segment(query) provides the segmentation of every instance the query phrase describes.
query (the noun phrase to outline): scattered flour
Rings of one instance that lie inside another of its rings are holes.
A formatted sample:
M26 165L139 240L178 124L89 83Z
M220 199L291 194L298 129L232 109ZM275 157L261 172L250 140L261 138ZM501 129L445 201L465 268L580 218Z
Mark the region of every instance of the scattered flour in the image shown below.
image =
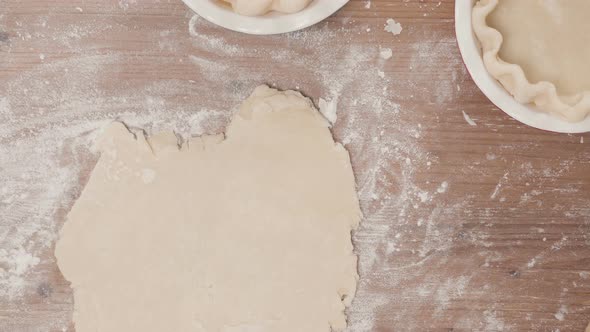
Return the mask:
M0 114L8 115L10 111L10 106L8 103L8 98L6 97L0 97Z
M506 327L504 322L501 319L497 318L497 314L496 311L488 310L487 309L484 313L485 325L485 331L504 331Z
M333 129L334 138L347 146L353 163L364 219L354 236L355 250L359 257L360 280L353 306L348 310L350 331L367 332L384 328L375 324L375 316L386 316L392 324L402 324L409 330L418 330L425 325L414 321L417 307L432 308L423 310L425 319L441 319L445 311L480 290L475 281L488 274L488 270L454 269L443 278L431 272L448 267L453 255L470 245L486 257L467 257L474 263L493 265L495 253L489 253L486 230L465 230L463 222L489 218L486 211L473 211L474 195L455 198L445 192L461 184L431 171L440 164L439 156L428 151L420 138L433 133L417 125L415 103L408 95L425 97L421 104L437 118L459 94L458 84L468 78L457 51L454 38L445 32L407 27L423 34L423 38L408 45L392 43L387 49L366 42L366 26L348 26L336 29L328 22L291 34L264 37L267 43L249 43L261 37L228 34L186 10L186 21L153 32L134 54L104 48L102 36L127 34L131 26L98 16L94 21L81 20L57 29L45 15L15 31L14 50L37 38L41 50L54 44L65 51L59 58L51 56L19 73L7 74L0 87L0 213L0 249L0 299L15 307L49 278L41 265L54 266L51 250L66 213L80 192L97 156L92 146L102 127L114 120L122 120L133 128L143 128L149 133L172 129L182 137L222 132L236 106L259 84L266 83L285 89L300 88L304 92L325 98L316 101L325 116L336 124ZM522 179L531 179L531 187L568 174L570 164L565 163L558 168L539 169L530 165L516 166ZM499 311L490 309L462 323L465 330L482 330L482 320L489 331L509 330ZM65 308L63 314L47 321L42 330L58 330L70 323L72 313ZM417 78L427 74L433 79L421 84L402 75L395 76L397 65L408 65ZM482 162L501 162L502 150L480 156ZM402 26L390 18L385 29L395 35L402 33ZM590 218L590 210L570 210L567 218ZM509 181L507 172L491 195L494 200ZM137 1L119 0L120 10L132 11ZM145 169L139 176L146 182L157 181L157 175ZM385 61L394 53L408 55L407 62ZM178 71L171 75L156 71L162 63ZM476 177L476 171L466 168L457 171ZM169 56L153 60L158 52L168 52ZM305 82L297 75L286 75L292 71L304 73ZM383 289L398 289L398 294L386 294ZM432 67L445 62L445 69ZM460 93L467 94L475 88L468 88ZM540 197L532 195L528 204ZM293 54L298 49L311 51ZM580 278L590 278L581 271Z
M49 22L42 29L45 43L55 43L73 55L55 58L8 77L0 88L0 163L4 167L0 175L0 215L0 234L11 234L0 239L0 247L7 250L0 254L0 297L17 304L47 280L44 270L38 269L41 265L54 264L51 249L66 213L82 189L84 180L98 156L92 146L102 127L114 120L124 121L132 128L143 128L149 133L171 129L184 137L222 131L231 116L233 109L260 83L275 84L283 88L294 88L302 83L299 78L281 74L281 64L288 60L292 67L307 72L306 86L318 86L318 95L327 96L317 103L331 122L339 121L333 132L337 140L346 143L356 165L366 164L357 175L360 197L366 217L366 227L357 233L361 273L366 276L379 271L380 264L375 265L379 245L388 243L392 224L383 214L387 211L413 210L414 202L421 203L414 193L422 192L413 182L414 170L429 161L428 155L420 149L414 137L421 132L401 117L398 96L373 75L383 65L374 63L375 55L381 52L380 47L353 42L358 35L356 27L335 31L326 24L282 36L269 37L286 47L279 47L274 43L254 47L240 46L224 38L219 29L196 16L189 16L189 27L183 32L170 26L149 36L154 42L144 47L148 52L168 51L181 54L162 59L193 73L186 79L162 79L130 84L124 80L110 82L113 74L124 72L130 66L148 66L146 59L115 52L99 53L92 47L82 46L99 33L117 34L126 31L126 27L99 20L65 27L66 31L57 29ZM388 303L389 299L361 285L349 322L358 331L371 331L376 308ZM263 63L274 64L276 69L263 71L235 60L247 57L265 59ZM314 52L293 57L289 45L303 49L322 49L328 43L333 52ZM72 313L65 312L54 321L47 321L48 330L68 324ZM385 226L387 230L367 243L363 235ZM156 180L157 174L145 169L139 176L147 183ZM392 169L391 165L412 157L412 165L401 164L401 169ZM389 192L393 178L399 185L400 193ZM26 36L35 24L17 31L17 36ZM120 1L121 9L131 10L132 1ZM227 80L221 80L229 71L240 73ZM348 43L336 42L336 34L352 41ZM177 40L187 39L186 50ZM391 89L406 82L393 82ZM225 98L211 98L222 93Z

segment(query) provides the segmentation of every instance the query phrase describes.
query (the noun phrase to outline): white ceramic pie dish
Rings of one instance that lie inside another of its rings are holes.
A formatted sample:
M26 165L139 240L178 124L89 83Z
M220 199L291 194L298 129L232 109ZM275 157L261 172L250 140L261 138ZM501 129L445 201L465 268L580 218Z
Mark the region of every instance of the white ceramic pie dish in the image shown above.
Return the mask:
M233 12L230 7L225 5L220 0L183 0L183 2L200 16L213 23L231 30L249 34L262 35L278 34L290 32L306 28L323 20L333 14L346 4L350 0L315 0L307 7L303 10L299 12L291 14L284 14L272 12L263 16L252 17L240 15Z
M471 15L473 6L477 0L455 0L455 26L458 45L466 67L474 81L480 89L490 100L494 104L503 111L513 118L529 126L544 130L563 133L579 133L590 132L590 117L578 123L572 123L542 112L535 109L534 105L525 105L518 102L489 74L484 65L479 45L476 37L473 32Z

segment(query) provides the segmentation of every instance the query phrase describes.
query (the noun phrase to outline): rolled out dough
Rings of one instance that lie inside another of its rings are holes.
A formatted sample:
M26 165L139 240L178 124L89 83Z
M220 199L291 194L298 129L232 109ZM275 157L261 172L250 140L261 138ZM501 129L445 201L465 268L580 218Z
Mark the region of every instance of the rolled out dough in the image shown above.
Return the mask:
M111 124L99 142L101 156L82 194L69 214L56 247L56 255L60 269L74 289L75 307L74 320L77 332L191 331L222 332L306 332L340 330L346 327L345 307L351 303L357 285L356 259L351 241L351 232L358 224L361 216L348 152L339 144L334 143L326 121L313 107L310 101L294 91L281 92L261 85L243 104L228 128L225 136L208 136L191 139L180 146L174 133L164 133L147 138L142 134L133 134L121 123Z

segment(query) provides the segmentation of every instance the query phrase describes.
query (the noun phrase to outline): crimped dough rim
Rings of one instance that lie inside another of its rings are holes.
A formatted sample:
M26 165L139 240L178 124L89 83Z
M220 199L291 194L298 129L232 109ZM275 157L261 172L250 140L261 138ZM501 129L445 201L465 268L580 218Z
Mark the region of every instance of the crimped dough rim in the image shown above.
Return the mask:
M539 110L559 117L570 122L578 122L584 120L590 113L590 91L584 91L574 95L567 96L559 95L554 84L547 81L543 81L536 83L529 82L521 66L503 61L498 55L503 42L503 36L499 31L487 25L486 18L498 6L499 0L480 0L475 5L472 12L472 25L476 36L481 44L483 61L490 75L500 82L509 93L519 102L524 104L533 103Z

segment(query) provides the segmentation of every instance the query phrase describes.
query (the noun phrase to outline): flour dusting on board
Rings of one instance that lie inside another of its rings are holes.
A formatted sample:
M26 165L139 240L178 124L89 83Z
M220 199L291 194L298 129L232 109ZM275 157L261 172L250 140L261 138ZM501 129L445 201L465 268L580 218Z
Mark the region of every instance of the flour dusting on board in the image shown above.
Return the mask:
M476 90L456 88L469 77L463 67L453 36L443 31L407 26L402 31L423 36L420 41L408 44L378 41L372 31L383 33L382 21L373 26L351 22L336 26L331 20L301 31L279 36L252 36L228 33L186 10L186 21L154 27L147 23L98 16L96 21L81 20L59 26L60 17L48 15L26 23L14 15L14 41L0 46L11 58L32 42L39 50L20 73L6 73L0 91L0 235L0 299L17 307L46 292L48 266L55 266L52 248L69 207L79 195L97 157L92 147L102 127L115 119L150 132L172 130L185 137L223 131L235 107L259 84L267 83L281 89L299 89L323 109L325 116L333 121L333 136L350 151L364 218L354 237L355 250L359 257L359 285L352 307L347 310L351 332L385 330L399 324L416 331L424 324L415 320L418 309L422 319L444 321L445 313L454 311L485 290L489 301L501 302L499 286L485 284L486 275L505 273L494 268L503 258L502 253L489 250L494 209L474 209L478 197L457 188L486 175L494 178L484 185L485 200L502 207L533 209L547 197L582 192L584 187L552 188L552 182L576 167L567 159L557 169L523 163L504 166L501 153L516 147L505 145L455 167L456 177L446 178L437 169L444 160L430 126L444 116L466 123L460 110L452 109L450 101ZM474 309L457 320L459 330L515 330L505 319L500 305ZM569 242L560 235L548 232L545 245L532 253L506 278L514 278L527 269L542 268L546 258L557 254ZM141 43L129 45L130 51L104 48L104 35L121 36L136 28L148 32ZM62 312L47 319L40 330L65 330L71 320L71 306L64 306L61 298ZM555 210L556 220L590 219L590 209ZM116 12L132 13L141 1L118 1ZM479 174L479 166L485 162L497 166L498 175ZM385 26L388 32L401 34L402 26L393 19ZM426 84L419 84L401 72L430 77ZM555 320L569 315L559 304L554 305ZM45 51L54 42L65 51L58 55ZM142 181L151 182L155 176L148 168L142 172ZM551 294L556 302L568 297L560 288ZM391 326L378 326L376 317L386 317ZM72 13L90 13L90 9L72 6ZM435 272L441 268L452 271L443 279ZM0 16L0 29L6 30L7 18ZM478 118L476 130L490 128ZM508 197L517 193L521 199L511 203ZM580 272L580 280L589 280L588 273ZM527 187L514 187L513 182L527 183ZM382 291L396 288L396 295ZM376 7L366 0L365 9ZM423 109L415 109L418 97ZM588 201L581 197L578 206Z
M477 123L464 111L462 111L463 116L466 122L471 126L477 126Z
M380 57L385 60L390 60L388 59L392 58L393 54L392 50L389 48L381 48L380 46Z
M31 293L44 281L43 276L35 272L38 265L53 263L51 248L67 211L81 191L85 179L97 157L92 146L102 127L114 120L121 120L133 127L143 128L149 132L172 129L184 136L223 131L232 111L260 83L274 83L285 89L300 87L304 93L313 88L324 100L314 99L329 120L336 123L334 134L350 151L357 170L360 195L367 221L356 239L362 275L368 275L378 259L379 245L387 245L388 225L378 243L364 242L362 235L385 226L374 223L370 219L382 220L384 211L404 211L421 202L417 194L424 191L411 182L415 169L426 165L429 156L416 144L422 128L408 125L401 117L401 106L396 101L395 85L405 83L387 79L374 79L374 71L383 70L384 63L373 64L376 57L392 58L391 44L383 48L352 43L360 31L353 27L335 31L326 24L271 39L276 41L318 50L330 43L331 51L293 57L288 47L277 47L275 42L266 46L248 47L238 46L222 37L221 30L193 15L186 30L172 30L154 34L154 50L173 49L180 54L167 60L187 65L196 74L185 80L160 80L131 85L121 82L105 82L108 76L142 60L122 54L96 54L90 50L79 56L51 61L51 57L27 70L11 77L0 92L0 164L6 166L0 175L4 188L0 189L1 210L7 217L0 226L0 231L12 236L2 239L1 248L11 248L0 254L0 293L16 303ZM355 305L350 312L351 330L372 330L375 309L389 301L363 288L361 283ZM87 36L99 31L95 26L74 26L71 31L85 31L69 38L55 38L65 47L78 51ZM313 80L309 82L281 74L283 63L312 74ZM236 61L241 57L264 57L268 73ZM185 56L169 38L191 38L194 47ZM390 180L400 183L400 193L390 193L385 189ZM332 43L336 34L350 40L350 44ZM153 181L153 175L147 169L142 176L144 181ZM52 325L67 324L69 315L64 314L61 322L47 322ZM121 2L122 9L128 10L134 2ZM50 34L61 35L50 25L45 27ZM105 25L115 35L118 26ZM221 81L229 72L239 74ZM410 158L410 163L402 163L398 161ZM439 195L433 187L433 195Z
M386 22L386 24L384 30L393 34L394 35L399 35L402 31L403 29L400 23L395 21L393 18L389 18Z
M318 103L319 109L319 110L329 122L329 123L333 125L336 123L337 117L337 99L335 98L332 99L327 101L322 98L320 98Z
M40 259L34 256L22 248L8 250L4 249L0 249L0 262L3 262L5 266L0 272L0 297L11 299L18 295L18 293L26 285L25 274L28 270L39 264Z

